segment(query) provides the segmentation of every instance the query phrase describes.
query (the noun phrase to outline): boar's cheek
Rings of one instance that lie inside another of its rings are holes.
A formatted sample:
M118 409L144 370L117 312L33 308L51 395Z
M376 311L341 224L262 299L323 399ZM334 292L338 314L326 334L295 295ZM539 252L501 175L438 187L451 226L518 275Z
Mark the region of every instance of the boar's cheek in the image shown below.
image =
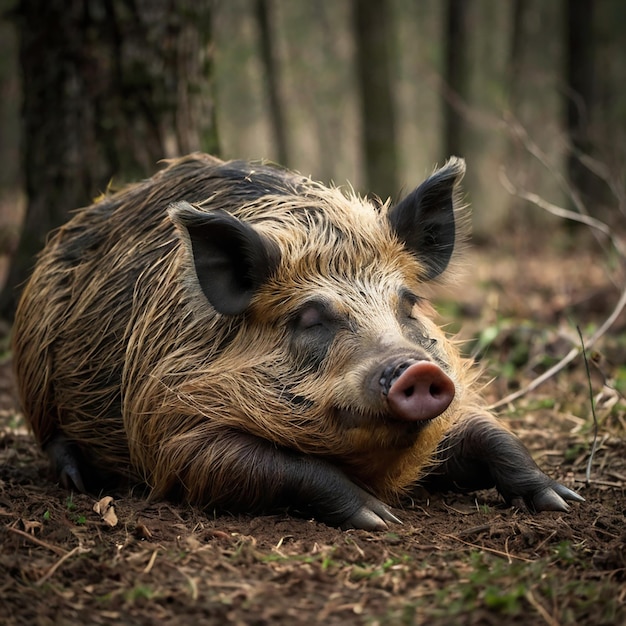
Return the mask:
M220 313L226 315L238 315L245 311L257 289L266 281L278 265L279 255L277 247L260 234L250 225L239 220L225 211L215 210L208 212L199 210L185 202L179 202L170 206L169 211L170 219L179 226L183 235L188 238L191 248L195 270L200 286L211 305Z
M446 269L454 250L455 242L454 189L465 173L465 164L463 159L452 157L444 167L437 171L410 194L390 210L388 217L392 227L399 238L414 255L418 258L425 268L425 279L430 280L436 277Z

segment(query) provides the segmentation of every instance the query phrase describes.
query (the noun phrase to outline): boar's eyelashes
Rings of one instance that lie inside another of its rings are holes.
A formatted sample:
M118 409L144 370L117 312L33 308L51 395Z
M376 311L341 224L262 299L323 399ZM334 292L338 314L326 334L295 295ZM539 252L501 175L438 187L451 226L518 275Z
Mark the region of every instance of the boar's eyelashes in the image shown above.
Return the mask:
M186 202L179 202L170 206L169 211L170 218L187 234L191 247L196 274L200 285L210 304L220 313L227 315L235 315L243 313L248 306L255 292L263 283L277 266L279 257L277 247L260 234L250 225L239 220L225 211L215 210L208 212L198 210Z
M389 211L389 220L398 237L404 242L408 249L418 257L425 267L425 280L434 279L446 269L454 249L455 242L454 191L456 185L461 179L465 171L465 163L463 159L452 157L445 165L426 180L415 190Z

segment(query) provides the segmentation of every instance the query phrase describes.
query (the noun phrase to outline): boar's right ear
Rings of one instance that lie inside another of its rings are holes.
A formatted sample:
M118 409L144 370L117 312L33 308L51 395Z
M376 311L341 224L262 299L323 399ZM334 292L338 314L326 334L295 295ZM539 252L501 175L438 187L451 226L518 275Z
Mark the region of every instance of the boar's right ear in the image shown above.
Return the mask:
M202 211L185 202L177 202L169 206L168 214L190 243L196 273L200 286L211 305L220 313L226 315L238 315L246 310L255 292L271 274L278 264L279 254L277 246L265 238L250 225L245 223L223 210Z
M415 190L390 210L388 215L390 223L397 235L410 251L417 256L425 268L425 279L430 280L436 277L446 269L454 250L456 233L454 210L454 197L455 187L465 174L465 161L457 157L451 157L446 164L427 179Z

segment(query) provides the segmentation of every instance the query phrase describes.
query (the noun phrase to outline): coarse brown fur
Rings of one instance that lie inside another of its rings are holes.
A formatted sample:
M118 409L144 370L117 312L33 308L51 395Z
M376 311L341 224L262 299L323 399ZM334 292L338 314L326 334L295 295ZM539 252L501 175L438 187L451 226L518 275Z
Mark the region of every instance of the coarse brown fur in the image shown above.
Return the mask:
M262 506L263 495L253 480L233 486L231 460L253 454L242 433L283 448L331 460L353 480L386 501L393 500L423 475L445 433L466 413L481 412L472 389L475 375L432 319L432 312L425 300L414 305L425 335L434 340L427 350L456 385L456 396L450 407L409 440L381 418L382 408L364 404L358 390L358 376L376 360L384 342L407 343L392 308L402 287L424 294L423 267L396 237L387 220L387 208L276 168L267 193L250 192L256 188L219 172L229 165L205 155L193 155L171 162L152 178L115 193L80 211L52 236L25 288L15 320L13 351L24 414L43 448L60 432L77 445L84 459L95 468L146 482L156 495L178 495L197 503L229 506L243 494L252 506ZM282 263L255 295L245 315L232 317L215 313L198 286L188 239L167 212L171 202L184 200L207 212L222 208L250 225L278 246ZM312 297L324 297L354 323L351 330L339 334L322 368L313 373L304 366L295 375L286 349L288 322L300 305ZM353 420L343 420L342 410L350 409ZM258 175L251 167L250 180Z

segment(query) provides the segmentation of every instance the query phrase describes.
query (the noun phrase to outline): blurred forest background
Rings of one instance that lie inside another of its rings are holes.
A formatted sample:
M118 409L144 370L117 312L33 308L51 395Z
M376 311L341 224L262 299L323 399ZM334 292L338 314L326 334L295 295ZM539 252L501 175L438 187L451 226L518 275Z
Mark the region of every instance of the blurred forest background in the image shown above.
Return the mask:
M11 319L17 287L26 277L48 231L66 220L70 210L87 204L109 189L156 172L159 160L202 149L225 158L270 159L328 183L342 185L349 181L358 191L396 198L408 192L451 153L465 157L469 166L464 188L473 207L474 241L501 242L520 233L528 242L545 241L541 234L574 238L582 233L533 205L527 198L596 217L622 233L626 215L625 171L626 167L626 2L620 0L73 0L0 0L0 318Z

